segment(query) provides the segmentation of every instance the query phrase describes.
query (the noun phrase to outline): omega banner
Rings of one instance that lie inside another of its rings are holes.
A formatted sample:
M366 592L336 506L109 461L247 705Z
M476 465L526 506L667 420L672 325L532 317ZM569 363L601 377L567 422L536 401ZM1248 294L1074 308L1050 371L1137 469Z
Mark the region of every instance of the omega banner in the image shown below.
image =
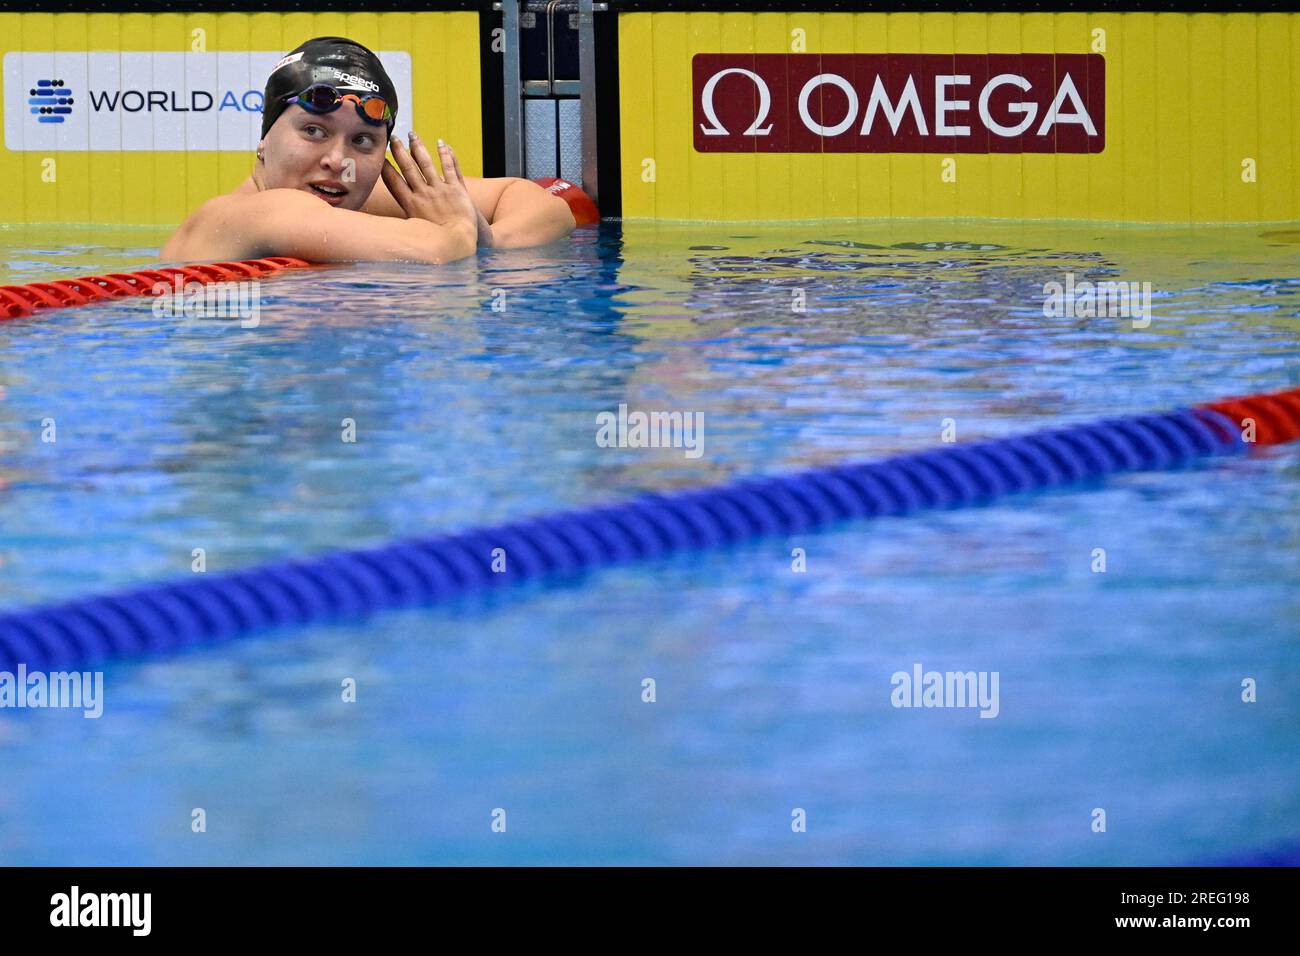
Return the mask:
M888 4L888 10L781 9L773 2L757 12L714 12L690 9L631 11L618 14L621 204L623 218L702 222L787 222L882 219L1062 220L1149 223L1291 223L1300 219L1300 13L1193 13L1101 10L1074 3L1068 11L1011 12L1006 4L961 4L961 13Z
M269 71L284 54L279 50L239 52L8 52L3 58L5 147L11 151L127 151L253 151L260 134L262 93ZM398 130L403 131L413 113L410 54L402 51L377 51L397 90L400 106Z
M958 54L697 54L692 61L695 150L702 152L834 153L1101 153L1105 145L1105 56L1095 54L1010 53L970 55Z

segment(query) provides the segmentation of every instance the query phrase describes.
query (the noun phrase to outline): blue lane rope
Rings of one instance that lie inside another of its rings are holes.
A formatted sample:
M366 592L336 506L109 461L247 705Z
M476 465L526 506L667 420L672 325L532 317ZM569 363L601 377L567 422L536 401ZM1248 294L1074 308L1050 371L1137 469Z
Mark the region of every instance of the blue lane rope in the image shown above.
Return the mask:
M1300 866L1300 838L1290 842L1271 847L1244 851L1235 855L1213 858L1192 865L1220 867L1278 867L1282 866L1293 867Z
M515 523L258 566L227 574L202 575L123 592L0 614L0 669L67 670L109 660L172 653L262 630L359 617L385 610L433 604L456 596L554 575L571 575L621 563L726 546L761 536L803 533L845 521L980 504L1010 494L1098 480L1116 472L1176 468L1203 456L1239 453L1246 447L1234 422L1219 411L1202 407L1169 413L1117 419L895 457L880 462L839 466L668 495L654 494L603 507L558 513ZM504 549L506 571L492 571L494 549Z

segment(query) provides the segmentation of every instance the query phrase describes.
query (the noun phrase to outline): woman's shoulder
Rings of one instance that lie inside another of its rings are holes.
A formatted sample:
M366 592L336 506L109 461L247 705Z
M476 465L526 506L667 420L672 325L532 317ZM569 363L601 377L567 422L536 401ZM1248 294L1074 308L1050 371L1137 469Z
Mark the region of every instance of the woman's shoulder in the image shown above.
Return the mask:
M236 194L224 194L208 200L191 213L175 230L161 249L161 255L164 260L191 261L204 257L203 247L208 244L218 220L223 220L232 200L236 198Z
M259 192L239 190L208 199L182 222L161 250L162 259L173 261L197 261L203 259L237 259L258 257L260 242L256 225L272 212L287 205L297 205L310 209L314 198L287 188Z

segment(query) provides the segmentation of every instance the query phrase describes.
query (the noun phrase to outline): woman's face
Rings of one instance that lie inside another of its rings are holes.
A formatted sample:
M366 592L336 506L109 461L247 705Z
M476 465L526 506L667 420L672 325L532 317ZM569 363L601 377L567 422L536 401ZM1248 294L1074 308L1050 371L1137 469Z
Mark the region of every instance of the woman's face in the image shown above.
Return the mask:
M265 188L302 189L336 207L360 211L380 176L387 146L386 125L372 125L361 118L349 102L330 113L314 114L294 103L276 120L263 142Z

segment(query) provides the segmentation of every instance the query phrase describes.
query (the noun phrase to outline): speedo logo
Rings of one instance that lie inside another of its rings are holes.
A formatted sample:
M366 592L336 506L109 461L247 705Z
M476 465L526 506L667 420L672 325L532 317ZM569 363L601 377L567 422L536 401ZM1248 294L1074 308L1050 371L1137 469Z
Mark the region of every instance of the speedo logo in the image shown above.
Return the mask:
M380 87L376 83L348 73L341 71L336 68L331 68L335 78L343 81L355 87L369 90L373 92L379 92Z

